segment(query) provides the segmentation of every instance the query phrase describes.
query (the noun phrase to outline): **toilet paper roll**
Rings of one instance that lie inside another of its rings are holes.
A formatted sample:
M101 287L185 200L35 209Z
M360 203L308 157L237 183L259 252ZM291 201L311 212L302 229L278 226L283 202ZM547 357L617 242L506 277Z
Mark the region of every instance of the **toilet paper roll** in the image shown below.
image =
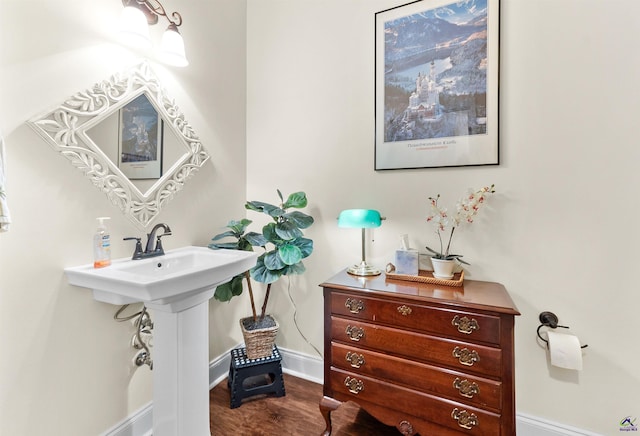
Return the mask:
M582 351L579 339L575 336L570 334L559 333L552 331L547 332L548 338L551 364L557 367L574 370L582 370Z

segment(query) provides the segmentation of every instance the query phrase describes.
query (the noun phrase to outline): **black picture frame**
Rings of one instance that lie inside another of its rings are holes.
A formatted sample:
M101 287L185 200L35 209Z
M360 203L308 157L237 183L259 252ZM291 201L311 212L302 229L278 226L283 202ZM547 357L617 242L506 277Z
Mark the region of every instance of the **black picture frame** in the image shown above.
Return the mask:
M375 13L375 170L495 165L499 164L499 52L500 0L419 0Z

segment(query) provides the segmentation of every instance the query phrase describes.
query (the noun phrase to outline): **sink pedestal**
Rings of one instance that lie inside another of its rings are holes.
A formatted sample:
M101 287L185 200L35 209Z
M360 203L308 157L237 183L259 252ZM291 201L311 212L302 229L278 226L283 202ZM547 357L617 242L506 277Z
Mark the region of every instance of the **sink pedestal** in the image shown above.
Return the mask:
M210 289L177 304L156 304L149 302L145 305L154 311L153 347L151 356L153 360L153 436L210 436L209 379L209 342L208 338L209 326L209 300L213 295L214 289Z

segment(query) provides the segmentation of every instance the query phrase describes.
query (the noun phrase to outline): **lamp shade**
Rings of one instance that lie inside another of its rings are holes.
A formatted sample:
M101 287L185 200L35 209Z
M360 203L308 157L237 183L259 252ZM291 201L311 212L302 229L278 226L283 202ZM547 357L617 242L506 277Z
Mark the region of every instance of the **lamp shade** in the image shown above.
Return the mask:
M163 34L161 42L160 57L162 61L170 65L181 67L187 66L188 62L185 53L184 41L181 35L178 31L176 25L170 25L168 29Z
M120 34L122 39L134 46L147 49L151 47L152 43L149 35L149 31L146 17L142 11L136 7L132 6L128 6L123 9L120 20Z
M371 228L380 227L381 223L381 216L378 210L364 209L351 209L347 210L343 210L340 214L338 220L338 227L357 228Z

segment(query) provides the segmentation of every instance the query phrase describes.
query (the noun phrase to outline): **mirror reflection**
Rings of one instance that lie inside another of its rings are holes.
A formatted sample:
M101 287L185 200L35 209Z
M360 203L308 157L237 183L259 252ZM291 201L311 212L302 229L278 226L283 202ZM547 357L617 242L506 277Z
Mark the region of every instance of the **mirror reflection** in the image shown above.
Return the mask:
M123 108L107 117L98 124L87 130L87 136L97 145L110 161L115 163L120 170L144 196L148 196L150 191L154 188L158 180L172 167L188 157L188 150L172 130L164 126L164 120L156 115L155 120L149 121L147 117L134 115L127 120ZM148 99L147 94L142 94L131 102L135 103L142 98Z
M187 179L208 160L209 156L176 104L167 95L147 63L143 62L123 73L116 74L88 90L79 92L54 109L29 121L29 125L57 151L67 158L75 168L80 169L100 191L106 194L117 207L141 229L145 229L157 216L162 208L184 185Z

